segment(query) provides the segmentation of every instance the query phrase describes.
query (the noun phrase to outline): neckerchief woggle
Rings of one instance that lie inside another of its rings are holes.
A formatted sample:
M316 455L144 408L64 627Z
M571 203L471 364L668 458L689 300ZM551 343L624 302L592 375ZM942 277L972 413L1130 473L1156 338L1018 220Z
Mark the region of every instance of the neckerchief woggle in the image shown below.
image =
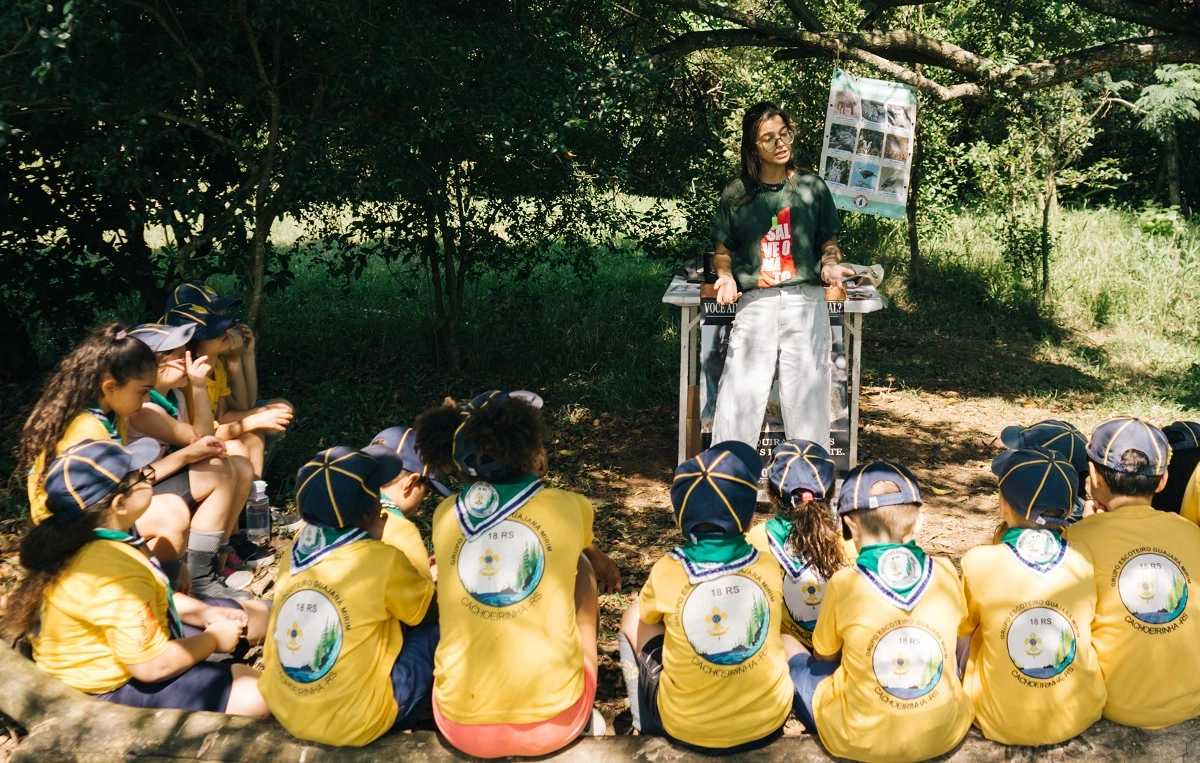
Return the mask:
M859 552L855 567L881 596L890 603L908 612L913 609L927 590L933 574L933 562L913 540L903 544L876 544L864 546Z
M768 541L768 546L773 555L779 562L790 579L794 581L800 578L806 569L811 568L811 562L802 554L795 554L788 540L792 530L792 522L782 517L776 516L766 522L764 526Z
M1055 529L1027 528L1010 528L1002 536L1001 543L1009 548L1020 564L1044 579L1052 574L1064 564L1068 545L1061 537L1060 532Z
M517 511L544 488L538 476L527 474L509 482L499 483L477 481L461 490L454 503L455 515L461 531L468 542L474 540L506 519Z
M157 579L164 584L167 590L168 607L170 618L167 629L171 640L183 638L183 629L182 622L173 600L173 591L169 578L163 570L158 559L145 548L145 539L121 531L104 528L97 528L93 531L97 538L126 544L136 548L145 555L151 565L152 571Z
M290 555L292 573L308 570L330 555L333 551L370 537L366 531L355 527L336 529L309 522L293 543Z
M742 534L731 536L704 533L689 536L683 545L676 547L667 555L681 563L690 583L694 585L732 573L745 568L757 561L759 553L746 539Z
M105 427L111 439L119 443L121 439L116 423L116 416L115 412L105 413L100 406L99 403L93 402L85 408L85 411L98 419Z

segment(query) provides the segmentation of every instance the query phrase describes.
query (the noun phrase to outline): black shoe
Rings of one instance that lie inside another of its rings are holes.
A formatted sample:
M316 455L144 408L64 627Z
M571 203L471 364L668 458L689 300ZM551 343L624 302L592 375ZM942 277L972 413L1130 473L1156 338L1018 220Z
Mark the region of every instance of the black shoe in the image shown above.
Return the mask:
M198 599L222 598L238 600L249 600L254 598L252 593L227 586L216 566L217 554L188 550L187 555L188 568L191 575L191 596Z
M246 535L238 533L232 536L229 543L237 557L236 563L230 563L231 568L254 570L269 565L275 561L275 556L273 552L254 543Z

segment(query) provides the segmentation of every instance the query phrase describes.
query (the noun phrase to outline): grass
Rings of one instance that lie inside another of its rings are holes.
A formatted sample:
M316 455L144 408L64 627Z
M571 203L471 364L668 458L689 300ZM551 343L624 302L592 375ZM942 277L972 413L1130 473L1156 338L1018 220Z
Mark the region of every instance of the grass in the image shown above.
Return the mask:
M462 370L452 373L439 368L432 350L428 288L419 272L391 270L378 260L354 281L332 278L314 254L302 254L293 265L295 282L269 298L259 360L262 394L290 398L298 408L297 424L284 440L269 477L276 500L287 499L294 468L320 449L336 444L360 445L385 426L410 422L419 411L448 395L463 398L488 388L531 388L545 397L552 429L579 433L579 423L607 410L631 419L672 417L678 378L678 312L660 302L671 268L626 244L596 252L596 269L584 279L560 255L555 264L537 267L528 280L488 273L471 284L461 328ZM1062 213L1051 276L1055 296L1049 307L1039 308L1034 292L1004 261L998 236L1000 221L984 215L960 214L923 233L920 278L909 279L907 242L902 224L852 215L841 237L848 260L883 263L889 274L884 290L893 305L865 319L863 383L917 391L953 390L965 397L1062 402L1067 407L1138 413L1160 423L1200 416L1200 261L1200 228L1165 236L1142 232L1132 211L1092 210ZM18 392L4 403L0 431L10 452L33 394ZM0 517L22 515L26 509L21 481L14 475L0 486ZM143 307L131 299L114 316L134 321L145 318ZM236 291L233 278L210 279L221 290ZM0 474L8 477L13 462L5 455ZM564 440L555 447L570 452L577 444Z

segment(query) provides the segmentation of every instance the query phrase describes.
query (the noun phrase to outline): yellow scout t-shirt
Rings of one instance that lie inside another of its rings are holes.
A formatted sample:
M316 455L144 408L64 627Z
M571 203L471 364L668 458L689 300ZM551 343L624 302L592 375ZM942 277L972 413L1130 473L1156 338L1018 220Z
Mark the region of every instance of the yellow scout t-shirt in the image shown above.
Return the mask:
M213 374L206 381L206 390L213 416L217 417L219 400L232 394L227 367L224 360L218 357L213 365Z
M774 560L754 550L753 561L739 569L693 584L682 561L673 554L656 561L640 594L641 618L646 623L664 622L666 628L657 705L665 732L672 737L696 746L726 748L760 739L780 729L791 710L794 692L781 640L782 598L780 569Z
M786 544L768 533L768 521L752 528L747 534L747 540L764 555L775 559L783 570L783 599L785 606L785 615L782 622L782 632L794 636L807 648L812 649L812 634L823 599L827 582L823 576L803 559L788 552ZM857 551L852 540L842 540L843 557L845 564L852 565L857 557Z
M1185 489L1181 502L1180 515L1195 524L1200 525L1200 464L1192 474Z
M574 590L579 555L592 541L593 506L582 495L544 487L531 476L512 484L474 483L457 496L448 497L435 511L432 534L439 570L437 585L441 634L435 655L434 696L442 715L459 724L535 723L552 718L578 701L584 690L584 655L575 617Z
M115 416L115 424L106 425L102 419L105 415L97 411L81 411L72 418L56 445L56 454L60 454L68 448L85 441L113 439L119 441L124 441L126 423L124 417ZM50 513L46 505L47 497L42 478L45 468L46 453L38 455L28 476L27 493L30 504L31 521L35 524L42 522Z
M976 723L987 738L1004 744L1032 746L1054 744L1075 737L1100 718L1107 696L1092 640L1092 623L1096 606L1095 580L1090 551L1078 542L1061 542L1055 533L1042 529L1012 529L999 544L972 548L963 558L961 567L968 612L958 635L972 637L963 684L975 707Z
M392 727L398 712L391 681L391 670L403 644L401 622L414 626L424 618L433 596L433 584L417 572L402 553L359 530L337 531L310 524L302 531L281 563L265 644L264 670L258 686L274 717L295 737L332 745L361 746L373 741Z
M167 648L170 638L168 589L144 553L137 548L118 541L96 540L84 545L45 594L40 632L32 641L34 662L44 671L65 683L85 693L100 694L115 690L132 679L125 665L143 663L160 656Z
M1086 544L1093 557L1098 602L1092 637L1109 696L1102 715L1124 725L1155 729L1200 716L1200 614L1190 588L1192 571L1200 569L1200 528L1179 516L1154 510L1150 505L1127 507L1086 517L1066 530L1066 538Z
M903 763L927 759L947 752L963 738L972 723L972 707L957 676L955 651L957 630L966 610L960 582L949 559L928 557L931 566L927 579L917 584L925 590L909 612L887 600L858 567L840 570L831 578L813 637L814 652L829 656L841 651L841 663L832 676L819 683L814 694L814 716L821 741L832 755L859 760L883 760Z
M421 575L432 582L432 576L428 552L420 533L419 528L398 509L389 508L381 541L401 551Z

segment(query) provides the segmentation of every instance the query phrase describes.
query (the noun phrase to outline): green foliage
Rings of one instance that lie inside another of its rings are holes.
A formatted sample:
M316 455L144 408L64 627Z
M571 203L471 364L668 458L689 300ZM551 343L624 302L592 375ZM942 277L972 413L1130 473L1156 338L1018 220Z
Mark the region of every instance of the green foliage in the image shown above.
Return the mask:
M1154 75L1157 81L1144 87L1134 106L1143 113L1142 127L1161 139L1180 122L1200 120L1200 67L1193 65L1166 65L1155 70Z
M1137 223L1142 232L1153 236L1178 237L1187 233L1188 227L1184 218L1177 206L1165 208L1155 203L1150 203L1137 216Z

